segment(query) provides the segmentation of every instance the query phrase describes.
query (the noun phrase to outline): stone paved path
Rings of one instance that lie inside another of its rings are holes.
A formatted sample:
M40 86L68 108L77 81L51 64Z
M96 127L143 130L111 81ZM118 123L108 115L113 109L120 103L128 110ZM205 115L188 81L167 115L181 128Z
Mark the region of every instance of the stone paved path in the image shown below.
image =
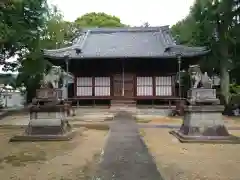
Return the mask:
M119 115L115 117L115 122L111 124L109 137L104 152L103 158L99 166L99 169L94 180L162 180L161 176L151 156L148 152L148 150L146 146L140 137L137 126L135 122L132 118Z

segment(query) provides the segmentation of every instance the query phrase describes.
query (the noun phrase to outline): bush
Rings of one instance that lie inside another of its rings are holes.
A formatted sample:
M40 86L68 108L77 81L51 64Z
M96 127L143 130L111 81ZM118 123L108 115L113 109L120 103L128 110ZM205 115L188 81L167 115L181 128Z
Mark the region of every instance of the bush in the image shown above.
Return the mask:
M233 94L240 94L240 85L236 84L231 84L230 87L230 93Z
M229 103L226 107L224 113L224 115L234 115L233 112L234 109L240 108L240 94L232 94L230 98Z
M240 105L240 94L232 94L229 101L229 105L233 105L236 104Z

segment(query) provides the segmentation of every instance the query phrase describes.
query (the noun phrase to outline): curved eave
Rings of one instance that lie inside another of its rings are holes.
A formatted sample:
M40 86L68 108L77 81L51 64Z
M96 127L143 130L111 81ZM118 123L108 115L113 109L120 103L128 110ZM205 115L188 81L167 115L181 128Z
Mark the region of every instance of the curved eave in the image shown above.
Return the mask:
M165 53L167 54L157 55L150 56L152 55L140 56L88 56L80 55L72 56L68 56L69 59L103 59L122 58L152 58L169 59L174 59L176 58L176 54L172 53L170 54ZM189 53L183 53L180 55L184 58L188 58L199 57L206 55L211 51L209 50L205 50L205 51ZM45 52L44 57L51 59L65 59L65 56L58 56L57 54L53 55L48 53L46 54Z
M43 49L42 51L44 56L50 56L48 55L53 56L50 54L56 54L65 52L66 53L69 51L73 50L75 48L73 46L69 46L71 47L67 47L58 49L53 49L51 50L47 49Z

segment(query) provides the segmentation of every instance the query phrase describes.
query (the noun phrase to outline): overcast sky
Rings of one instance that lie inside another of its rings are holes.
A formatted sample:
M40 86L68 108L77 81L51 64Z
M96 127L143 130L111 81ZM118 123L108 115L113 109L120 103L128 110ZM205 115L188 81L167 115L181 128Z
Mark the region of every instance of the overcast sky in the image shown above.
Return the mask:
M58 6L58 7L62 12L64 16L65 20L74 21L77 17L81 16L86 13L93 12L104 12L108 14L114 15L118 17L122 20L122 23L133 26L141 26L145 22L149 22L150 26L173 25L178 21L184 18L189 12L190 8L193 4L194 0L122 0L118 1L114 0L48 0L50 4L54 4Z

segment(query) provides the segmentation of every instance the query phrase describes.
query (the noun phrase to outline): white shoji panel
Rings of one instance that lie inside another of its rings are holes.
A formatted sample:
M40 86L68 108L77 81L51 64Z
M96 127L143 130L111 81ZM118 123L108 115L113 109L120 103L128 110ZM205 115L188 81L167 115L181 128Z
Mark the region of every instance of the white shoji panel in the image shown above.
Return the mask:
M92 96L92 87L77 87L77 96Z
M172 77L170 76L164 76L160 77L156 77L155 79L156 83L156 85L170 85L168 86L172 85Z
M109 86L110 88L110 77L95 77L95 86Z
M92 77L77 77L77 86L92 86Z
M156 96L171 96L172 94L172 86L156 86Z
M152 79L152 77L137 77L137 86L151 85L150 86L153 84Z
M153 90L152 86L138 86L137 89L137 96L152 96L153 94Z
M110 87L95 87L95 96L110 96Z

